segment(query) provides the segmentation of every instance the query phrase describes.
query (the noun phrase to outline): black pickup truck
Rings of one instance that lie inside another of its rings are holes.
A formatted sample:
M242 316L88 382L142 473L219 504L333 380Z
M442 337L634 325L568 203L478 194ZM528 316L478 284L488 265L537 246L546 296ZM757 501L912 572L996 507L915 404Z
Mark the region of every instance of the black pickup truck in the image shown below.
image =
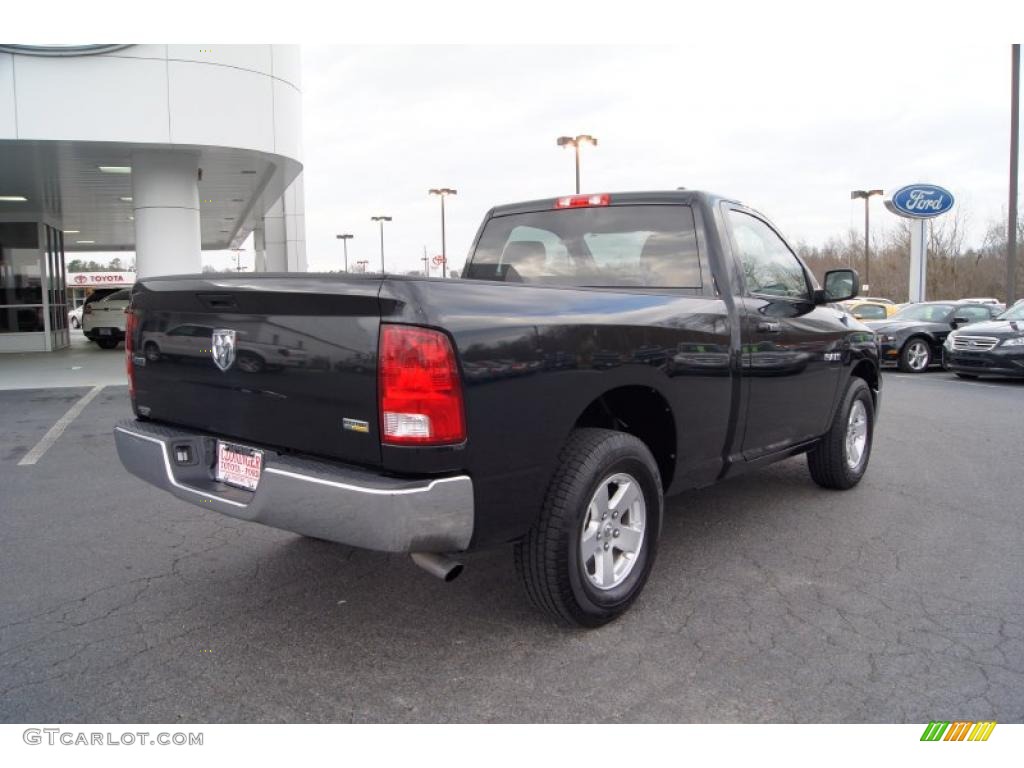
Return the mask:
M874 333L831 304L858 295L858 275L849 269L829 272L823 289L766 218L740 203L702 192L670 191L572 196L496 207L485 217L461 280L315 274L199 275L142 279L133 288L126 343L131 402L137 418L115 426L118 453L127 470L184 500L231 516L358 547L411 554L418 564L447 580L458 574L457 553L514 541L516 569L532 601L569 625L597 626L624 612L642 589L655 559L665 497L805 452L812 477L825 488L848 489L862 478L868 463L880 394L879 355Z

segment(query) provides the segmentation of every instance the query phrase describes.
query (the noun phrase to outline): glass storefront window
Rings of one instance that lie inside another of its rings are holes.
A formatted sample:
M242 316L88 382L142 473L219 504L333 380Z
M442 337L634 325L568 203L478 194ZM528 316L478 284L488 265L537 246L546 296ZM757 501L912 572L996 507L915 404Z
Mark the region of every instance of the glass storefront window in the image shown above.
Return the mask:
M69 341L62 233L51 226L30 222L8 223L3 221L0 225L0 333L49 333L44 349L57 349L67 345Z

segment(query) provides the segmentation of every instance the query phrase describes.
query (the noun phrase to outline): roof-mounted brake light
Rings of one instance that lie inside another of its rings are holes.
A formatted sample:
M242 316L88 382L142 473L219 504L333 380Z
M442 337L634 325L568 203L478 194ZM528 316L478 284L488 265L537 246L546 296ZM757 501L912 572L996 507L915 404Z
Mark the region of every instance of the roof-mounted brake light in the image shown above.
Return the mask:
M554 208L559 209L588 207L607 206L610 202L610 196L607 194L593 194L591 195L578 195L562 197L556 199Z

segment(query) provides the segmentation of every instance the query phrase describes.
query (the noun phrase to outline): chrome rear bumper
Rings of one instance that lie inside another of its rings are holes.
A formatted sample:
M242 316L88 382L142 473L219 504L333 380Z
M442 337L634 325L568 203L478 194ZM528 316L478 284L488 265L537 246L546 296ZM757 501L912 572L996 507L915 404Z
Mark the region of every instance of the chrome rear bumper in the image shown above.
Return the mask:
M390 478L358 467L293 457L258 446L264 453L262 476L255 492L229 486L214 480L216 437L197 432L131 419L116 425L114 432L118 455L128 472L188 502L237 518L357 547L388 552L458 552L467 549L472 538L474 515L472 480L467 476L421 479ZM187 465L175 461L175 449L188 445L193 461Z

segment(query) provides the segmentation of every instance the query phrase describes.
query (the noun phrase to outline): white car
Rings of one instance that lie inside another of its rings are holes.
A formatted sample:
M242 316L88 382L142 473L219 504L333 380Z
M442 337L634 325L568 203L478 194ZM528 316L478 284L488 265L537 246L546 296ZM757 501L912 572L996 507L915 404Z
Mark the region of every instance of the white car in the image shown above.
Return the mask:
M130 295L130 290L119 290L97 301L88 303L83 307L82 328L84 335L104 349L113 349L124 339Z
M268 343L252 338L245 322L237 324L237 367L245 373L257 373L267 369L282 369L288 367L305 367L307 363L307 352L294 342L294 338L287 337L283 340L274 335ZM149 363L157 363L163 358L182 358L193 357L210 361L213 327L188 323L172 327L167 332L143 331L139 347Z
M70 328L77 329L81 329L82 322L83 306L76 307L68 312L68 324Z

